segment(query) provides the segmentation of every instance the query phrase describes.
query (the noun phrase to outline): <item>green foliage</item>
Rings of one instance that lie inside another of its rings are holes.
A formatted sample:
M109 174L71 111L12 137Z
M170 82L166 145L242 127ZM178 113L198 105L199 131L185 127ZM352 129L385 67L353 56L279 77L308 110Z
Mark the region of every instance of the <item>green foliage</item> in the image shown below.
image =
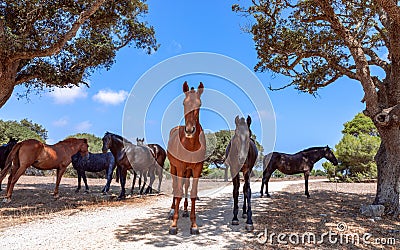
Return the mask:
M325 176L327 175L325 171L318 169L313 169L311 172L311 176Z
M377 52L386 45L387 30L380 21L387 18L378 19L378 14L383 13L375 6L374 1L318 1L314 0L306 1L272 1L254 0L251 5L246 7L236 4L232 6L232 10L241 14L252 17L253 22L245 31L252 34L259 61L255 66L255 70L260 72L271 71L289 77L289 83L282 87L292 86L301 91L313 94L320 88L329 85L345 75L351 79L360 80L354 73L358 61L353 58L356 54L351 52L353 44L348 41L350 34L364 51L366 57L371 58L371 65L382 67L384 71L386 64L381 61ZM376 79L380 78L376 74Z
M206 154L208 157L204 163L203 176L205 176L210 173L209 166L217 164L218 166L224 162L226 149L234 133L234 131L225 130L221 130L214 133L208 133L204 136L206 136ZM262 166L262 160L264 155L263 152L264 150L262 145L256 140L256 137L253 133L252 137L256 143L257 148L259 152L259 155L255 166Z
M343 135L342 139L335 147L335 155L339 161L339 165L335 167L335 166L328 162L322 164L325 169L329 178L337 177L340 181L357 182L367 179L372 179L377 177L377 167L374 158L380 145L381 140L377 134L376 129L371 120L361 113L355 116L354 119L344 124Z
M77 133L77 134L66 137L69 138L85 138L88 140L89 150L92 153L101 153L102 151L102 139L93 134L85 133Z
M105 1L100 6L98 1L76 0L53 1L9 0L1 3L0 14L0 63L5 69L12 68L17 70L10 75L0 74L0 82L9 88L19 84L24 84L29 90L55 86L62 87L69 87L83 83L96 69L101 68L109 69L115 61L115 57L118 50L126 46L132 46L145 50L149 54L158 49L154 28L146 23L143 18L148 12L148 6L144 0L121 0Z
M282 178L286 176L286 175L277 169L273 172L272 177L278 178Z
M14 138L20 141L28 139L36 139L43 142L47 139L47 130L43 126L33 122L26 119L24 119L19 122L15 121L6 121L0 120L0 145L8 142L10 138Z

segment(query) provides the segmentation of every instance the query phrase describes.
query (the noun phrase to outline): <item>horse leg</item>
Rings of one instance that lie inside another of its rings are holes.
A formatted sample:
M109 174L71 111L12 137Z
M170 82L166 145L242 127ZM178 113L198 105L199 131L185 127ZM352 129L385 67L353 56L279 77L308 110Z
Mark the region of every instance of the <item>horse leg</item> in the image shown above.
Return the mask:
M310 198L308 187L308 181L310 173L309 172L305 172L304 174L305 182L305 195L308 197L306 198Z
M185 191L184 195L185 193L184 209L182 217L189 217L188 206L188 191L190 184L190 176L191 170L187 170L186 176L184 181Z
M133 173L133 177L132 186L130 193L130 195L133 195L135 182L136 182L137 175L136 171L131 172ZM140 191L140 187L139 185L139 189Z
M60 197L59 196L58 191L59 193L59 186L62 176L64 173L66 169L66 167L60 167L62 168L57 168L57 176L55 189L53 195L56 198ZM84 179L85 181L85 178Z
M233 184L233 193L234 203L233 214L232 225L239 225L239 221L237 217L238 213L238 201L240 182L239 173L236 173L236 176L232 178Z
M113 168L113 164L110 164L106 172L107 180L105 187L102 189L102 193L105 194L109 191L112 178Z
M75 193L78 193L80 191L81 187L81 173L78 169L77 173L78 175L78 185L76 191L75 189Z
M144 189L144 188L147 182L147 171L141 171L140 178L142 177L143 175L143 184L140 190L140 194L141 196L144 192L143 193ZM140 181L140 180L139 178L139 183Z
M248 195L247 191L247 187L248 183L246 182L245 181L243 188L243 197L244 197L242 209L243 209L242 216L242 218L247 218L247 195ZM246 175L245 173L245 177L246 179Z
M155 169L151 169L149 170L150 178L150 182L148 187L147 188L145 193L148 194L146 193L150 193L150 195L153 191L152 186L154 182L155 178L155 170L157 169L153 168Z
M120 200L125 199L125 188L127 172L127 168L126 167L122 167L121 171L120 172L120 180L121 190L120 194L117 199Z
M247 216L246 225L245 227L247 231L253 231L254 229L253 223L252 220L251 200L251 196L250 177L250 171L248 171L245 175L245 182L244 196L245 198L244 203L245 205L247 199ZM245 210L242 211L245 213Z
M183 194L183 179L182 181L183 174L184 174L182 169L176 170L178 170L177 173L178 175L176 180L175 191L174 189L175 205L173 219L173 221L171 225L169 230L169 234L173 234L171 235L177 234L177 226L179 215L179 210L180 202L182 198Z
M163 167L159 165L158 164L157 169L159 182L158 185L158 193L162 192L161 191L161 185L163 177Z
M202 166L198 166L194 169L192 169L193 173L193 180L191 192L190 197L191 195L191 211L190 215L191 225L190 233L193 234L199 234L199 230L196 222L195 205L198 195L198 186L199 178L201 174L202 170Z
M170 168L170 172L172 180L173 195L171 208L168 217L169 220L173 219L173 216L175 212L175 195L174 195L176 191L177 178L176 174L177 174L175 166L171 164Z
M6 196L3 201L7 203L11 201L11 200L13 189L16 183L22 174L24 174L24 173L28 166L27 167L23 166L20 166L19 164L17 165L12 167L11 172L8 179L8 183L6 192Z
M273 171L268 170L267 174L266 175L263 179L264 184L265 182L266 192L266 197L269 198L271 197L268 191L268 184L271 176L273 172ZM264 179L265 177L265 181Z
M85 193L89 193L89 187L87 183L87 179L86 176L85 171L82 171L82 176L85 186Z

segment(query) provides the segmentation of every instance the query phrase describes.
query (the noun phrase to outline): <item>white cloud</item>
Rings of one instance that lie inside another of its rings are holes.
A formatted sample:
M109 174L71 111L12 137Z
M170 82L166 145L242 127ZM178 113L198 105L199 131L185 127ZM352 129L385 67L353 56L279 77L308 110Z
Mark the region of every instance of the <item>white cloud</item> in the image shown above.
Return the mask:
M84 121L80 123L79 123L75 126L75 130L78 132L82 133L83 132L88 132L88 131L92 126L92 124L88 121Z
M73 103L76 99L82 98L86 98L87 97L87 93L85 88L81 87L74 87L70 88L56 88L51 92L49 94L53 99L54 103L59 104L69 104Z
M67 117L63 117L59 119L54 121L53 122L52 124L57 127L63 127L67 125L68 123L68 119Z
M101 103L113 105L117 105L125 101L125 100L128 96L128 92L123 90L118 91L118 92L111 90L100 90L97 94L93 96L93 100L97 101Z

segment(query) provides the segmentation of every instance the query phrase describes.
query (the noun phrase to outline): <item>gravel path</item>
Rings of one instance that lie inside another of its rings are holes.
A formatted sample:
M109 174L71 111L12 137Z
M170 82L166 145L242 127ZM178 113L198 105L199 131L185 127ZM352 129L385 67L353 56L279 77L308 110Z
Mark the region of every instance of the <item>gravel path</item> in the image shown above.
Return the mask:
M256 233L247 233L244 228L245 220L240 218L240 226L231 226L233 202L232 195L232 185L230 184L216 189L199 192L200 201L196 202L197 220L200 231L200 235L193 236L189 234L190 219L180 217L178 225L178 234L173 236L167 234L170 223L167 217L172 197L167 195L155 197L154 202L137 205L124 205L120 207L99 208L94 211L76 211L68 215L54 216L48 219L34 221L9 228L0 234L0 249L121 249L148 249L157 248L174 249L178 247L184 249L199 249L244 248L247 241L253 241ZM293 181L269 182L269 189L271 193L280 191L288 185L300 183L304 183L304 180ZM257 206L261 182L256 182L251 185L253 193L253 205ZM239 207L241 208L242 195L241 195ZM322 180L310 180L314 181L324 181Z

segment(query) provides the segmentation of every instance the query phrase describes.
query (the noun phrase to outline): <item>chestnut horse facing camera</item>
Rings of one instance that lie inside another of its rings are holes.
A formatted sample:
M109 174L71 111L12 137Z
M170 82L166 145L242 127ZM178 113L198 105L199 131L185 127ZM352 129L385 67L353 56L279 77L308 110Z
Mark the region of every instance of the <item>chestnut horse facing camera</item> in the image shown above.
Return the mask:
M205 158L206 146L206 142L204 133L199 121L199 114L201 103L200 97L202 94L205 86L200 82L197 91L192 87L190 90L186 81L183 85L183 91L185 94L184 103L183 101L184 111L185 125L174 127L170 132L168 144L167 155L170 162L170 168L173 184L173 200L170 213L172 214L173 221L169 230L170 234L177 234L177 225L179 214L179 207L183 194L183 183L189 184L190 177L194 177L190 196L191 200L191 210L190 215L191 225L190 234L198 234L199 232L196 222L195 209L195 204L199 179L201 175ZM187 214L187 205L188 207L187 197L185 197L184 210Z
M26 169L30 166L32 166L38 169L43 170L57 169L57 175L56 184L53 196L58 197L58 189L61 179L61 178L67 167L71 162L71 157L79 151L83 157L88 154L88 147L87 139L68 138L53 145L48 145L34 139L30 139L17 143L13 148L8 157L4 168L0 173L0 182L4 179L8 171L11 169L6 192L6 196L3 201L6 202L10 202L14 186L22 174L24 174Z

